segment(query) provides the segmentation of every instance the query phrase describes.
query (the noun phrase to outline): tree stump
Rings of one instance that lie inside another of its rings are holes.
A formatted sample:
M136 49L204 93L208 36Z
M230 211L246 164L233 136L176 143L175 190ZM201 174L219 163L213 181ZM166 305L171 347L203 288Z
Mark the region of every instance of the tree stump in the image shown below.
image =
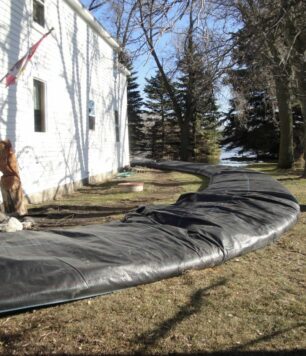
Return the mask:
M0 170L3 174L0 181L1 191L3 199L3 202L5 213L10 214L21 216L27 214L27 210L26 203L23 192L19 172L17 160L11 144L10 140L2 140L0 143Z

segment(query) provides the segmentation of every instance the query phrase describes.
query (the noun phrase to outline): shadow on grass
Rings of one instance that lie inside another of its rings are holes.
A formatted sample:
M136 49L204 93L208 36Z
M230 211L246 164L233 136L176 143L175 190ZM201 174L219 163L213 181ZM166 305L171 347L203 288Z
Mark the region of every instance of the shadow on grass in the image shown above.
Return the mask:
M117 206L113 206L93 205L80 205L70 204L72 205L66 204L60 204L56 205L47 205L40 207L30 208L29 210L30 214L29 215L33 214L33 215L42 213L43 214L47 213L48 210L56 211L57 212L65 210L71 211L73 210L80 211L84 211L86 212L91 211L97 212L95 211L106 212L120 212L126 208L127 209L131 209L135 206L126 207L122 207L121 205Z
M163 187L172 187L183 186L188 185L199 184L203 185L203 179L202 182L198 181L194 181L182 182L178 181L160 182L155 181L145 182L146 183L154 186Z
M306 323L299 323L290 327L283 329L278 330L270 334L266 335L264 335L256 339L250 341L246 343L233 348L229 349L229 353L234 352L242 352L244 351L240 351L246 347L248 347L253 346L262 342L265 342L270 341L274 338L296 329L303 328L306 326ZM291 350L293 351L291 352L295 351L297 350ZM285 352L285 351L286 350L282 351Z
M45 213L33 215L27 215L33 218L43 218L53 220L69 218L78 219L84 219L101 218L116 215L124 214L130 211L132 209L121 209L120 212L114 211L107 212L103 213L93 213L95 212L89 213L78 213L73 211L69 212L53 213Z
M155 329L146 331L133 340L134 344L141 345L139 349L135 352L132 353L136 355L148 354L146 353L153 354L150 349L156 345L160 340L165 338L177 325L198 312L205 304L205 296L209 295L208 292L212 289L222 286L226 284L226 279L223 279L218 282L206 288L199 289L191 295L190 300L186 305L182 306L178 312L171 318L166 320L156 327ZM177 353L167 353L167 355L201 355L206 356L229 355L234 356L247 355L251 356L268 355L306 355L305 349L282 350L272 351L261 350L251 351L243 350L246 348L252 347L261 343L270 341L275 338L286 333L306 326L306 323L298 323L289 328L278 330L270 334L265 335L232 348L226 350L214 351L210 352L204 351Z
M306 212L306 205L300 205L300 211L302 212Z
M0 344L5 345L5 346L7 350L13 349L12 348L14 345L22 340L23 340L23 336L24 336L22 332L11 333L7 333L3 331L0 331ZM3 355L5 355L4 353ZM2 353L1 354L2 356Z
M103 196L114 195L114 196L119 195L132 193L134 192L126 192L121 189L117 184L128 182L136 182L136 180L132 180L126 179L128 180L120 180L113 182L109 182L99 185L88 185L87 188L80 188L77 190L79 194L80 193L92 195L99 195ZM202 181L190 181L184 182L172 180L166 181L162 181L144 180L144 184L145 190L147 186L162 188L175 188L192 185L197 185L196 184L200 185L197 191L204 190L208 185L209 179L204 177L200 177ZM143 181L140 178L139 181Z
M251 351L230 351L224 350L226 351L206 352L200 352L190 353L186 352L182 353L170 353L166 355L179 356L187 355L190 356L228 356L226 355L235 356L244 356L242 355L251 356L266 356L264 355L273 356L304 356L306 350L304 349L300 349L302 350L285 350L269 351L265 350ZM158 354L161 355L163 354Z
M27 216L33 219L37 229L45 228L74 226L88 224L105 222L105 220L100 220L125 214L138 207L140 205L138 203L131 203L127 205L108 206L84 205L49 205L42 207L33 208L29 209Z
M219 356L245 356L243 355L250 356L266 356L264 355L271 356L305 356L306 352L306 349L298 349L296 350L280 350L272 351L268 350L248 351L226 351L198 352L190 353L186 352L180 353L171 352L163 353L144 353L144 355L159 356ZM102 355L123 356L142 355L136 352L126 353L112 353L110 354L101 352L97 353L91 353L89 352L83 353L78 352L77 355L82 356L89 355ZM74 356L77 354L63 353L54 353L53 351L52 355L65 356ZM28 355L33 356L38 354L27 354Z
M289 177L281 178L277 178L277 180L281 182L292 181L298 181L302 179L304 177L300 176L297 176L299 177Z
M179 311L171 318L166 320L156 327L155 329L146 331L133 340L134 343L138 345L142 345L136 354L141 355L147 351L149 347L156 345L159 340L165 338L170 331L174 328L180 323L194 314L198 313L204 304L204 297L208 295L207 292L215 288L222 286L226 284L226 279L221 279L220 281L206 288L201 288L191 295L189 303L181 307Z
M138 207L137 203L129 206L106 207L102 206L99 207L95 206L79 206L75 205L71 206L67 205L63 206L50 206L41 208L37 208L29 209L28 216L34 218L57 219L61 219L65 218L70 217L81 219L106 217L116 215L124 214Z
M78 187L77 192L81 193L85 193L90 194L94 191L99 191L103 192L113 188L117 188L119 183L122 183L128 181L128 179L125 180L121 179L114 181L114 180L101 183L102 184L88 184L84 187L79 188Z

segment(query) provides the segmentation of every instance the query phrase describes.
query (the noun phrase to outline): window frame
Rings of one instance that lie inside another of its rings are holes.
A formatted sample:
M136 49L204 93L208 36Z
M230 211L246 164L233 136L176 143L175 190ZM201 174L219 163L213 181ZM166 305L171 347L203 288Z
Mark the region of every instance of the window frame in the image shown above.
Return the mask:
M45 0L32 0L32 19L34 24L41 27L41 28L45 28L46 21L45 12ZM36 4L42 8L42 21L41 23L38 18L38 20L35 20L34 15L34 9Z
M118 110L114 110L115 124L115 133L116 143L119 143L120 141L120 127L119 112Z
M34 123L33 121L34 127L34 132L37 133L45 133L47 130L46 109L46 94L47 90L46 86L46 82L38 78L33 78L33 107ZM42 93L40 95L40 111L41 113L39 126L37 123L37 118L35 110L35 94L36 96L35 87L35 83L39 83L42 89Z
M96 114L95 109L96 105L95 100L90 99L88 102L88 127L90 131L95 131L96 121ZM93 103L93 106L91 106L91 103Z

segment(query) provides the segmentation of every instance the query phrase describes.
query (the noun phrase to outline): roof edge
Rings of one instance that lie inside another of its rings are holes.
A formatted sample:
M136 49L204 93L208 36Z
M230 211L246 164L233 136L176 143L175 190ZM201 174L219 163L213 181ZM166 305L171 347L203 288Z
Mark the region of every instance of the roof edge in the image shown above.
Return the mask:
M121 48L117 41L109 34L95 18L80 2L79 0L65 0L65 2L69 4L90 26L116 51L119 52Z

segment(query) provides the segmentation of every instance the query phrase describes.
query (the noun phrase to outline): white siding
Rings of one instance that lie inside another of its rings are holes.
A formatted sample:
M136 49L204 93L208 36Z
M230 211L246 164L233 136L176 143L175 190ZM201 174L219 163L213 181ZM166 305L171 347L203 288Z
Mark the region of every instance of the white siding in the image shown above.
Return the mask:
M45 0L46 30L32 23L31 17L32 7L32 0L1 0L0 5L0 78L49 28L54 27L54 31L42 42L25 72L16 85L5 88L4 82L0 84L0 139L10 138L18 157L23 187L28 195L93 176L115 172L118 168L129 164L126 105L126 75L114 66L114 50L106 41L93 30L91 26L72 9L65 0ZM34 132L33 99L33 77L42 81L46 84L46 132ZM88 100L95 100L96 121L95 130L89 130L88 121ZM119 110L120 128L120 143L116 143L114 109Z

